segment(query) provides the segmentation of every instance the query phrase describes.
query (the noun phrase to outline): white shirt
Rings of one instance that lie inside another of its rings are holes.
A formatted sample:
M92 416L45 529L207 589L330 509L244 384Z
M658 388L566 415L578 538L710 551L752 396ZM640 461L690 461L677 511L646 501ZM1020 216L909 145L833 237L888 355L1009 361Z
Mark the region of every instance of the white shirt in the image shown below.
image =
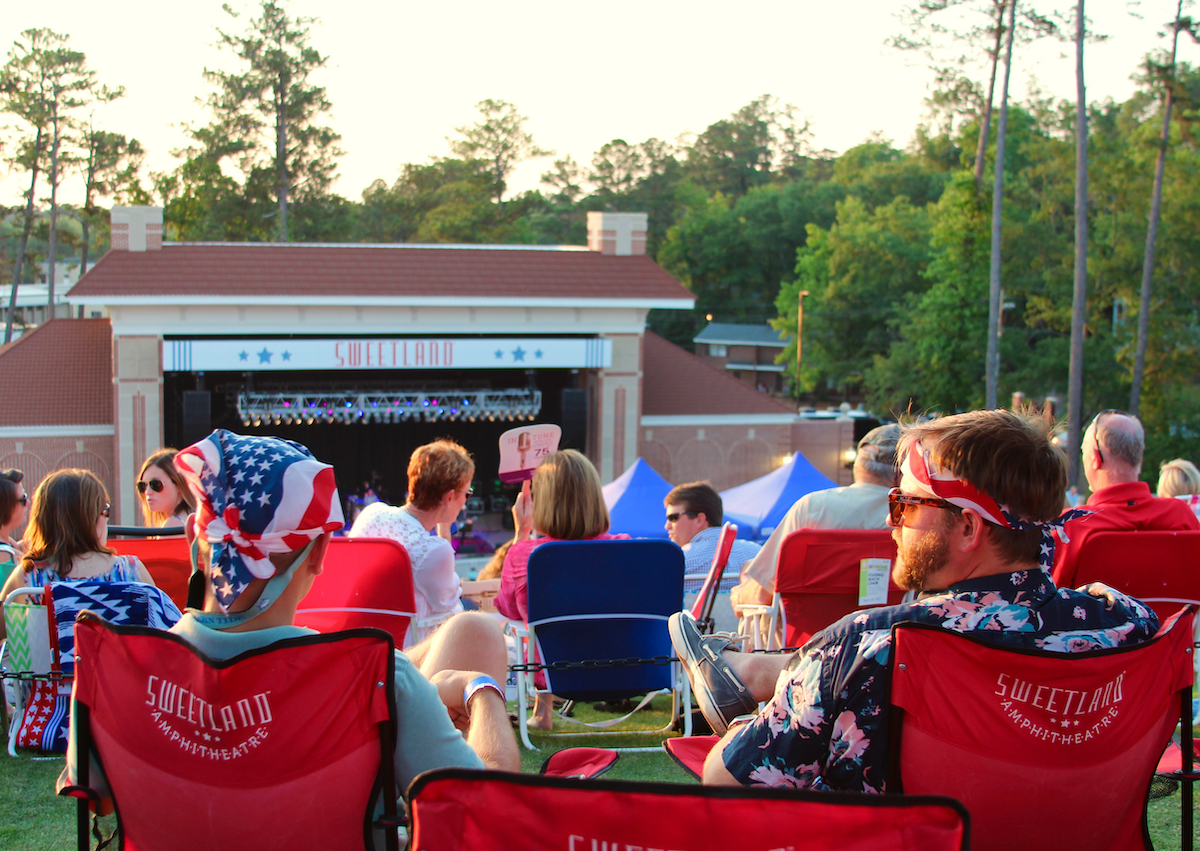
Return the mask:
M377 502L365 507L355 520L348 536L352 538L369 537L391 538L401 544L408 553L412 569L418 623L432 617L463 611L461 581L455 570L454 550L448 541L429 532L413 516L403 509ZM410 625L407 644L413 643L421 637L414 625Z

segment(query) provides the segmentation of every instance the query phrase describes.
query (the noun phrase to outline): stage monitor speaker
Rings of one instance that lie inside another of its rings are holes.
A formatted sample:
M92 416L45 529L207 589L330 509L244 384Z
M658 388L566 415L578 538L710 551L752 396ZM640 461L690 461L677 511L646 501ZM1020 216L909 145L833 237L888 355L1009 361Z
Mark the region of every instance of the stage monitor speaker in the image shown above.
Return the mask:
M212 431L211 418L211 393L207 391L184 391L183 396L183 409L182 440L179 448L186 447L203 439Z
M561 391L561 404L560 425L562 429L560 448L570 448L586 453L588 430L588 397L586 389L578 389L566 388Z

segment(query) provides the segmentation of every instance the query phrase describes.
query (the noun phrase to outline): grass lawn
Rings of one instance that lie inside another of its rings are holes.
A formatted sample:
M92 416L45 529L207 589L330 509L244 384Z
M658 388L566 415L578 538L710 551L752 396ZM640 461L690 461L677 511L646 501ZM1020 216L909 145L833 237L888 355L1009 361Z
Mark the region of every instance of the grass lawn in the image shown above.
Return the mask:
M7 851L68 851L75 846L75 802L54 796L54 782L62 766L62 758L39 758L23 752L15 759L0 751L0 849ZM600 747L653 746L661 743L663 735L599 735L555 739L535 732L530 737L541 750L536 752L522 751L522 772L536 773L545 759L557 749L587 745ZM640 754L623 754L615 766L602 779L689 783L695 782L663 752ZM1180 797L1177 793L1150 803L1149 810L1150 829L1156 850L1178 848L1180 843ZM670 704L668 697L655 698L654 706L622 725L621 730L649 730L666 725ZM612 716L595 714L588 705L577 709L578 720L589 721ZM555 732L575 731L581 728L559 721ZM1200 828L1200 818L1193 822Z

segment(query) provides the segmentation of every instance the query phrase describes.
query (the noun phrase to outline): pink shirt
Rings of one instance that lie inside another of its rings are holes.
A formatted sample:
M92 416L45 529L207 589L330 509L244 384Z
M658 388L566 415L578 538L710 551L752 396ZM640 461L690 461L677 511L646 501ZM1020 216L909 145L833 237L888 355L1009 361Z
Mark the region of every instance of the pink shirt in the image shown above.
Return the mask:
M535 548L544 543L561 540L549 536L533 540L521 541L512 545L506 555L502 570L500 588L495 603L497 610L509 619L527 622L527 566L530 555ZM623 533L615 535L606 532L598 536L583 540L611 540L630 539L629 535Z

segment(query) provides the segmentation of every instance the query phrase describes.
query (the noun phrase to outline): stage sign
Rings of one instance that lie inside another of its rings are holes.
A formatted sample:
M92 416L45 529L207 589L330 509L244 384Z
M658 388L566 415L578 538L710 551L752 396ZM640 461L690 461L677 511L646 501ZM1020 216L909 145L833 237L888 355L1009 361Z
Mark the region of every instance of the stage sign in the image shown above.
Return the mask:
M163 342L163 371L297 371L477 369L548 368L602 368L612 366L612 344L610 340L591 338L387 338L383 339L320 339L192 340L167 340Z

